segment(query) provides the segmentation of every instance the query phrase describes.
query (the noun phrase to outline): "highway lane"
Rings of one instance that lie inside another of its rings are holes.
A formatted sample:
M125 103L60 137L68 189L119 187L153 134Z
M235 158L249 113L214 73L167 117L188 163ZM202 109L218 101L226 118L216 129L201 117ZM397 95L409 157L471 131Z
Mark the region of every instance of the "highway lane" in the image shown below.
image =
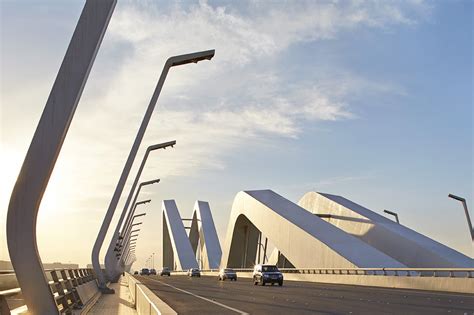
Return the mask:
M204 276L197 278L174 275L170 277L150 276L135 276L166 303L180 314L301 314L453 314L474 315L474 296L470 295L431 292L343 285L324 284L308 282L286 281L282 287L274 286L254 286L250 279L240 278L237 282L225 281L217 281L216 277Z

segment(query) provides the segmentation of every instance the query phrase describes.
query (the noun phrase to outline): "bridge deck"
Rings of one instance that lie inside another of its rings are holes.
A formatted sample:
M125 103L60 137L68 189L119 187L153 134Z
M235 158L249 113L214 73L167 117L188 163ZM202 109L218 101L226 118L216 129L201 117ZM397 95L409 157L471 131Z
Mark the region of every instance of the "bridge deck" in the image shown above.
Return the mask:
M126 283L124 282L122 277L121 280L117 283L110 284L109 287L113 288L116 293L112 294L102 295L99 299L87 314L94 315L136 315L137 313L134 307L134 304L129 290Z
M254 286L250 279L242 278L236 282L226 281L217 281L216 277L204 276L200 278L191 278L174 275L170 277L148 276L142 276L136 277L172 308L180 314L233 314L237 313L246 314L313 314L317 313L356 314L385 314L389 313L404 314L471 314L474 309L474 297L470 295L443 293L437 293L422 291L378 288L293 281L286 281L282 287L274 286Z

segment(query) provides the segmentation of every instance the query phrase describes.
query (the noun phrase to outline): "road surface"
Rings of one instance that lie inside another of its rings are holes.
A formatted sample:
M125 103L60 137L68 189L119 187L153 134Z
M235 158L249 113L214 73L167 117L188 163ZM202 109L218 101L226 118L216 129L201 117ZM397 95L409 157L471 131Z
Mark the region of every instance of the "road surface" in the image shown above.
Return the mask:
M135 276L167 304L181 315L193 314L453 314L474 315L474 296L463 294L439 293L423 291L326 284L308 282L290 281L284 282L283 286L254 286L250 278L240 278L237 282L231 281L218 281L216 277L204 276L200 278L172 275L171 277L149 276Z

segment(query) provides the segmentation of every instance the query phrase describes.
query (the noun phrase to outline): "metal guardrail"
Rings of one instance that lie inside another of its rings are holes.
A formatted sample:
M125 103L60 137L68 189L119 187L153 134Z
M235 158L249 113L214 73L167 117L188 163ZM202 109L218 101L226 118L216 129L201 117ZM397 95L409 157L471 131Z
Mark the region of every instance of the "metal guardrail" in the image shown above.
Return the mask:
M404 276L411 277L409 276L432 277L463 277L472 278L474 274L474 268L309 268L303 269L283 268L279 270L284 273L316 274L326 274L349 275L371 275L394 276Z
M49 273L52 280L48 282L60 313L70 314L73 309L78 309L82 308L84 304L79 295L76 288L81 285L91 281L95 281L96 277L93 269L81 268L77 269L49 269L45 270L45 274ZM0 306L1 314L10 314L10 309L7 302L7 298L17 295L21 293L21 288L7 289L9 290L0 291ZM14 271L0 271L2 275L14 274Z
M20 288L13 288L15 289L3 290L5 291L0 291L0 314L10 314L10 310L9 306L7 302L7 298L18 294L22 291L21 290Z
M474 268L278 268L283 273L314 274L350 275L367 275L390 276L402 276L411 277L415 276L424 277L453 277L474 278ZM233 268L234 271L239 272L253 272L253 268ZM204 272L218 272L218 269L208 269L200 271ZM187 273L186 269L181 271L172 271L175 273Z
M14 270L0 270L0 274L13 274L15 273Z

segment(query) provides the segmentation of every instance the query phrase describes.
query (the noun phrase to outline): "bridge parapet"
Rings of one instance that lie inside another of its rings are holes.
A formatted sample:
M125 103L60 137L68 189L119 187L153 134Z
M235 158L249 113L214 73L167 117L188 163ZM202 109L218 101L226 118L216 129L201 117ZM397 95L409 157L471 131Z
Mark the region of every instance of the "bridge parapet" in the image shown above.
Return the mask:
M65 313L71 313L82 309L92 301L98 292L95 273L92 269L81 268L77 269L49 269L45 270L45 275L48 280L48 284L56 302L58 308L58 312ZM17 312L22 312L27 310L26 304L16 307L9 307L8 300L14 298L22 298L21 288L13 287L0 292L0 306L1 314L10 314L13 309ZM0 271L2 277L9 277L9 283L18 285L15 273L11 271Z
M388 288L409 289L443 292L468 293L474 294L474 268L280 268L279 270L283 273L285 281L303 281L352 285L371 286ZM237 272L238 277L247 278L251 278L253 269L249 268L232 268ZM202 275L217 277L219 270L215 269L201 270ZM186 275L186 270L171 272L175 275Z
M128 273L125 273L125 279L138 315L139 314L152 314L173 315L178 314L165 303L155 294L137 279Z

